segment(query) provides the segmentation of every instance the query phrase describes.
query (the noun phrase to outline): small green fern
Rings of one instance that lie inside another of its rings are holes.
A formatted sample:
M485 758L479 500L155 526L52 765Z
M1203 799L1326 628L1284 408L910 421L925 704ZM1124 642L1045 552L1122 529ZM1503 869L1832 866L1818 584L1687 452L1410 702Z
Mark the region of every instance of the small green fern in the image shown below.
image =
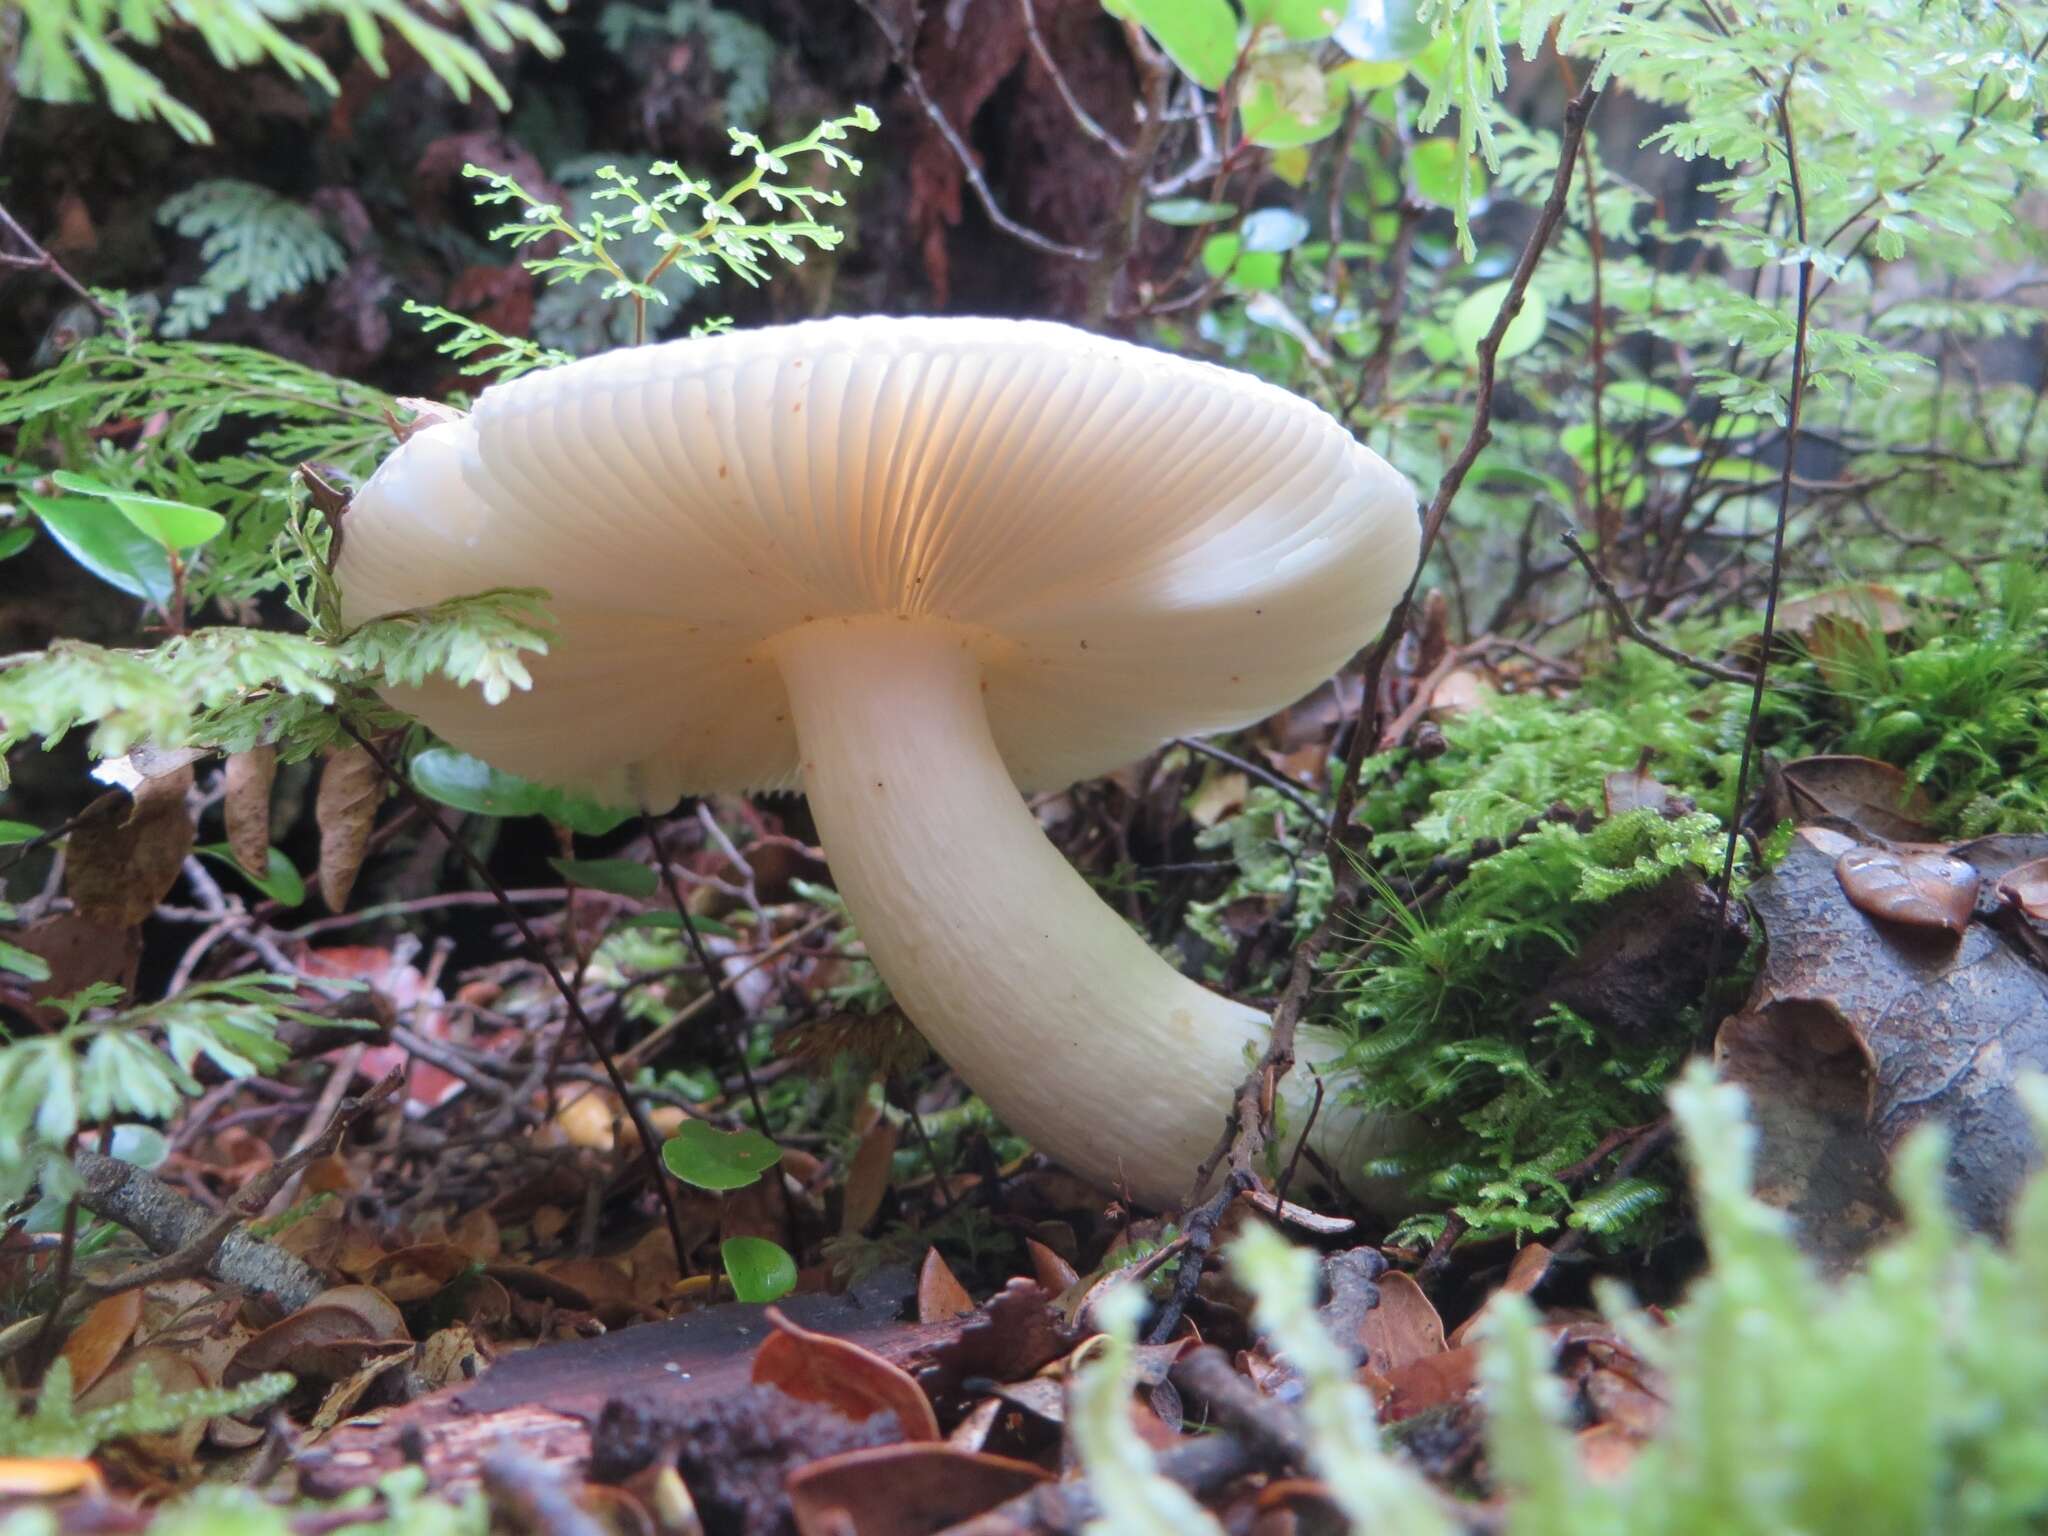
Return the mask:
M294 1384L290 1375L264 1374L233 1388L208 1388L165 1394L146 1365L136 1370L132 1392L119 1402L81 1410L74 1401L70 1363L61 1359L49 1369L32 1409L25 1410L18 1394L0 1387L0 1457L84 1457L110 1441L137 1435L164 1433L201 1419L248 1412L282 1396Z
M199 283L178 288L171 296L159 326L164 336L181 337L203 329L239 298L254 311L340 273L345 263L344 251L312 211L252 182L218 179L200 183L165 200L157 217L182 235L199 240L207 268Z

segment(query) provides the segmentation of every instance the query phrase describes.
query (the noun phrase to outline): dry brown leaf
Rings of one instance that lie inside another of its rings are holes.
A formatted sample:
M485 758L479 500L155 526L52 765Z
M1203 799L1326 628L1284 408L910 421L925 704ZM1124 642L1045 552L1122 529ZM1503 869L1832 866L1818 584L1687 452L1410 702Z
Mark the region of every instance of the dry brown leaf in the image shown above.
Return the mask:
M154 1346L132 1351L90 1390L77 1396L79 1409L107 1407L127 1400L135 1394L139 1375L147 1369L157 1390L167 1395L204 1389L214 1384L202 1368L185 1353L169 1347ZM162 1434L133 1436L128 1442L152 1460L172 1469L189 1469L208 1425L205 1418L197 1418Z
M94 1385L119 1356L134 1333L142 1315L143 1295L141 1289L131 1289L106 1298L91 1308L66 1341L60 1356L71 1364L74 1392L81 1392Z
M1385 1377L1422 1359L1442 1352L1448 1347L1442 1319L1417 1282L1405 1272L1392 1271L1378 1279L1379 1303L1362 1319L1358 1341L1363 1353L1363 1365Z
M1607 773L1603 782L1603 794L1606 812L1611 817L1642 809L1654 810L1660 815L1669 815L1682 808L1690 809L1691 803L1687 797L1674 797L1669 788L1644 771Z
M238 864L250 875L259 879L267 875L271 842L271 796L279 758L275 746L263 745L229 756L225 770L224 813L228 842Z
M324 1291L313 1303L257 1334L235 1354L223 1374L224 1384L233 1385L270 1370L284 1370L303 1380L341 1381L352 1377L368 1360L391 1354L395 1346L410 1347L410 1336L397 1309L379 1289L354 1284Z
M1464 1401L1478 1392L1479 1351L1468 1346L1423 1357L1385 1376L1386 1391L1379 1404L1382 1423L1393 1423L1436 1407Z
M1949 1192L1960 1217L1979 1229L1996 1230L2036 1151L2015 1083L2020 1074L2048 1067L2048 980L1984 923L1971 923L1954 942L1904 943L1850 903L1835 872L1836 859L1809 838L1796 838L1781 863L1752 887L1748 899L1765 928L1767 955L1744 1012L1723 1025L1716 1058L1748 1090L1761 1131L1760 1168L1768 1171L1783 1153L1774 1177L1797 1190L1856 1160L1854 1141L1867 1132L1885 1157L1910 1130L1931 1119L1947 1122ZM1861 1196L1824 1187L1809 1209L1826 1226L1830 1206ZM1823 1104L1806 1104L1823 1081L1838 1090Z
M1867 915L1909 928L1934 929L1960 936L1970 922L1981 877L1973 866L1935 850L1908 850L1860 846L1838 855L1835 872L1851 903Z
M1076 1269L1051 1248L1035 1239L1026 1238L1026 1247L1038 1283L1056 1296L1066 1294L1079 1284L1080 1277Z
M928 1249L920 1270L917 1293L918 1318L921 1323L929 1324L973 1312L974 1303L935 1247Z
M336 913L344 910L368 848L372 828L381 799L382 786L378 768L366 747L354 745L333 751L322 769L316 803L316 819L320 835L318 883L325 904Z
M877 1213L888 1191L894 1155L900 1135L899 1127L885 1116L877 1119L862 1138L847 1171L842 1198L841 1235L852 1236L864 1231Z
M1199 826L1207 829L1242 808L1249 791L1249 778L1242 772L1213 769L1186 802L1187 815Z
M823 1458L792 1472L786 1482L792 1510L800 1536L931 1536L1052 1480L1052 1474L1035 1465L944 1444L913 1443L854 1450Z
M756 1352L751 1371L752 1382L774 1386L790 1396L829 1407L857 1423L883 1411L894 1412L907 1440L936 1442L942 1439L931 1403L908 1372L854 1343L798 1327L772 1306L765 1313L774 1330Z
M1461 667L1448 672L1432 690L1427 712L1430 718L1440 723L1455 716L1485 709L1492 691L1477 670Z
M65 884L80 916L97 923L126 927L142 923L170 891L194 842L194 830L185 800L193 782L193 770L188 762L168 772L136 781L126 807L116 802L72 831L67 845Z
M2048 922L2048 857L2021 865L2007 873L1999 882L1997 888L1999 896L2034 922Z
M1855 832L1863 841L1918 842L1928 838L1933 809L1924 791L1895 766L1873 759L1840 754L1804 758L1785 765L1771 780L1768 813L1772 821L1834 822L1839 830Z

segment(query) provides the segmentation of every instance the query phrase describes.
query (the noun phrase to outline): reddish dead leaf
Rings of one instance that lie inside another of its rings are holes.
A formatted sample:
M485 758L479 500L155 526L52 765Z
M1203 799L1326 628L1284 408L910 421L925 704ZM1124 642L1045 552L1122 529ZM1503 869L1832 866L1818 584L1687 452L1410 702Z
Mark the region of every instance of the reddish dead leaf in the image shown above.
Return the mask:
M1051 1248L1036 1240L1027 1238L1026 1246L1038 1284L1056 1296L1066 1294L1079 1284L1080 1276L1076 1269Z
M365 747L351 746L334 751L323 766L316 802L316 818L320 836L318 880L323 899L331 911L343 912L363 861L383 789L378 768Z
M102 1483L97 1466L90 1460L66 1458L28 1458L0 1457L0 1498L35 1498L52 1497L98 1489Z
M1861 912L1904 927L1939 930L1959 936L1970 923L1980 878L1973 866L1934 850L1898 850L1865 846L1844 851L1836 860L1836 873L1849 899Z
M140 927L101 921L73 911L46 918L25 929L9 931L8 941L42 958L51 971L46 980L26 986L26 994L31 1003L42 1004L46 999L68 997L96 982L111 982L127 992L133 988L142 950ZM45 1018L61 1018L53 1008L41 1009Z
M98 1381L124 1350L142 1316L143 1296L141 1289L133 1289L108 1297L95 1305L68 1337L60 1355L71 1364L74 1391L84 1391Z
M899 1126L882 1116L865 1132L849 1166L843 1193L841 1234L849 1236L862 1232L875 1217L888 1190L893 1158L900 1135Z
M1872 758L1825 754L1788 763L1773 778L1767 798L1772 821L1831 822L1867 841L1918 842L1929 838L1932 807L1923 790L1911 783L1900 769Z
M1998 883L1997 890L2001 899L2020 910L2026 917L2035 922L2048 922L2048 857L2021 865L2007 873Z
M1395 1270L1378 1280L1379 1304L1366 1314L1357 1338L1364 1354L1362 1364L1384 1376L1445 1350L1447 1346L1442 1318L1412 1276Z
M983 1448L1003 1411L1004 1403L1000 1397L991 1396L982 1399L959 1421L948 1435L946 1442L964 1450L978 1451Z
M921 1323L931 1323L972 1312L975 1308L971 1298L935 1248L928 1249L920 1271L917 1294L918 1318Z
M67 845L65 884L79 914L92 921L121 927L137 925L150 915L174 885L195 838L185 799L194 781L190 763L155 776L137 779L126 807L117 801L73 831Z
M907 1440L936 1442L942 1438L929 1400L910 1374L857 1344L797 1327L773 1306L765 1314L774 1330L756 1352L750 1376L753 1383L774 1386L794 1398L831 1407L849 1420L859 1423L882 1411L894 1412Z
M1396 1422L1437 1407L1460 1402L1477 1393L1479 1351L1468 1346L1424 1357L1385 1375L1386 1392L1379 1405L1382 1423Z
M1440 723L1455 716L1480 710L1487 706L1491 691L1477 671L1459 666L1448 672L1432 690L1428 708L1428 717Z
M787 1487L799 1536L931 1536L1052 1480L1051 1473L1031 1464L939 1443L894 1445L850 1451L816 1461L790 1474Z
M1602 1423L1580 1433L1575 1440L1581 1465L1589 1481L1597 1485L1615 1484L1627 1474L1642 1446L1642 1441L1618 1424Z
M277 748L265 745L228 756L224 777L224 813L228 842L238 864L249 874L260 879L267 875L271 840L271 793L277 770Z
M368 1278L377 1290L399 1306L409 1305L432 1296L469 1270L479 1257L450 1243L426 1243L413 1245L382 1256L370 1271Z
M1455 1329L1448 1340L1450 1348L1459 1348L1469 1342L1499 1296L1505 1294L1526 1296L1532 1293L1548 1272L1552 1257L1551 1249L1539 1243L1529 1243L1517 1253L1500 1285L1488 1297L1483 1305Z

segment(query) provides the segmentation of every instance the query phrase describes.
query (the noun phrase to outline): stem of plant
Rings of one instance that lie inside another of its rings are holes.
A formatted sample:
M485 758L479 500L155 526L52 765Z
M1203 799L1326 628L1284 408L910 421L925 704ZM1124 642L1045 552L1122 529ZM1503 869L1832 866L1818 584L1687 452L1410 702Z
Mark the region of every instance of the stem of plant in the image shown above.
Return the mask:
M651 1125L577 995L524 914L485 864L458 838L439 810L398 773L382 750L344 719L343 728L368 754L386 780L413 804L444 838L469 870L493 895L565 1003L570 1014L601 1066L635 1127L643 1161L662 1204L681 1276L691 1273L680 1211Z
M1768 678L1796 462L1805 377L1806 345L1814 266L1810 254L1800 261L1797 280L1794 340L1785 437L1771 565L1756 673L1730 816L1724 860L1718 882L1716 920L1707 963L1703 996L1710 996L1719 975L1743 807L1748 788L1760 716ZM1777 101L1777 115L1784 142L1796 234L1803 248L1807 239L1807 219L1796 145L1788 104L1796 73L1796 60Z

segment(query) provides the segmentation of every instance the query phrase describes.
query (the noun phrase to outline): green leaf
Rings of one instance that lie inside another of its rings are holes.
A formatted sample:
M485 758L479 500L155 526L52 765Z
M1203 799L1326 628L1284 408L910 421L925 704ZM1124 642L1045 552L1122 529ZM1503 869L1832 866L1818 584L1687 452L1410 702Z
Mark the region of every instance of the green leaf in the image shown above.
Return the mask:
M1602 391L1603 406L1607 409L1631 418L1679 417L1686 414L1686 407L1682 398L1672 391L1640 380L1625 380L1608 383Z
M1469 175L1474 196L1483 193L1486 183L1484 170L1474 157L1464 154L1454 138L1434 137L1418 141L1409 152L1409 168L1416 194L1425 201L1447 208L1457 206L1461 177Z
M75 562L115 588L159 605L169 603L175 587L167 550L105 502L79 497L45 498L22 492L21 501L33 512L53 538Z
M1138 21L1183 72L1208 90L1218 90L1228 81L1238 54L1238 19L1225 0L1115 0L1104 7L1114 14Z
M225 519L213 511L188 504L114 489L88 477L61 470L52 476L54 484L75 494L108 500L140 531L166 548L180 551L198 547L219 535L227 525Z
M25 524L0 532L0 560L4 560L22 552L31 544L34 538L34 529L32 525Z
M683 925L681 915L671 910L640 913L628 917L616 926L622 929L635 929L680 932ZM730 926L711 918L691 914L690 927L700 933L730 938L737 937L737 931Z
M660 878L655 870L637 861L625 859L578 860L549 858L550 865L569 882L587 888L644 900L653 898L660 891Z
M797 1269L790 1254L772 1240L743 1236L723 1240L720 1246L721 1260L736 1297L741 1302L766 1303L775 1301L792 1292L797 1282Z
M47 961L41 957L4 940L0 940L0 968L13 972L33 982L47 981L52 973Z
M1244 135L1252 144L1278 149L1313 143L1330 136L1341 124L1348 91L1344 83L1321 70L1312 60L1282 55L1257 60L1249 84L1239 101Z
M1291 209L1268 208L1258 210L1246 216L1240 227L1245 251L1259 253L1288 251L1299 245L1308 235L1310 227L1307 220Z
M1221 276L1229 271L1236 262L1242 250L1243 242L1239 235L1231 233L1211 236L1203 244L1200 258L1205 271L1212 277Z
M501 817L541 815L583 835L600 836L614 830L637 813L612 807L494 769L481 760L444 746L433 746L416 753L408 768L414 787L430 798L465 812Z
M1383 62L1406 60L1423 51L1431 40L1431 27L1419 18L1414 0L1350 0L1343 18L1331 34L1339 46L1355 60Z
M1238 210L1235 204L1191 197L1182 197L1154 201L1147 205L1147 213L1152 219L1165 224L1179 226L1195 226L1212 223L1233 217Z
M1254 292L1270 292L1277 289L1281 284L1283 256L1278 253L1260 253L1248 252L1239 258L1232 272L1232 283L1239 290Z
M235 858L228 843L198 846L194 851L224 865L246 880L270 899L287 908L296 908L305 902L307 891L303 879L290 859L274 846L269 849L267 869L262 877L251 876Z
M1452 330L1467 360L1476 362L1480 343L1491 328L1510 287L1509 281L1500 281L1477 290L1460 303L1452 318ZM1496 360L1504 362L1529 350L1541 339L1547 322L1548 306L1541 294L1532 287L1525 292L1521 308L1504 332Z
M10 820L0 820L0 846L12 845L28 841L41 836L41 829L29 823Z
M706 1190L720 1191L749 1187L780 1160L781 1152L774 1142L754 1131L723 1132L704 1120L689 1120L663 1146L663 1160L670 1171L682 1182Z

